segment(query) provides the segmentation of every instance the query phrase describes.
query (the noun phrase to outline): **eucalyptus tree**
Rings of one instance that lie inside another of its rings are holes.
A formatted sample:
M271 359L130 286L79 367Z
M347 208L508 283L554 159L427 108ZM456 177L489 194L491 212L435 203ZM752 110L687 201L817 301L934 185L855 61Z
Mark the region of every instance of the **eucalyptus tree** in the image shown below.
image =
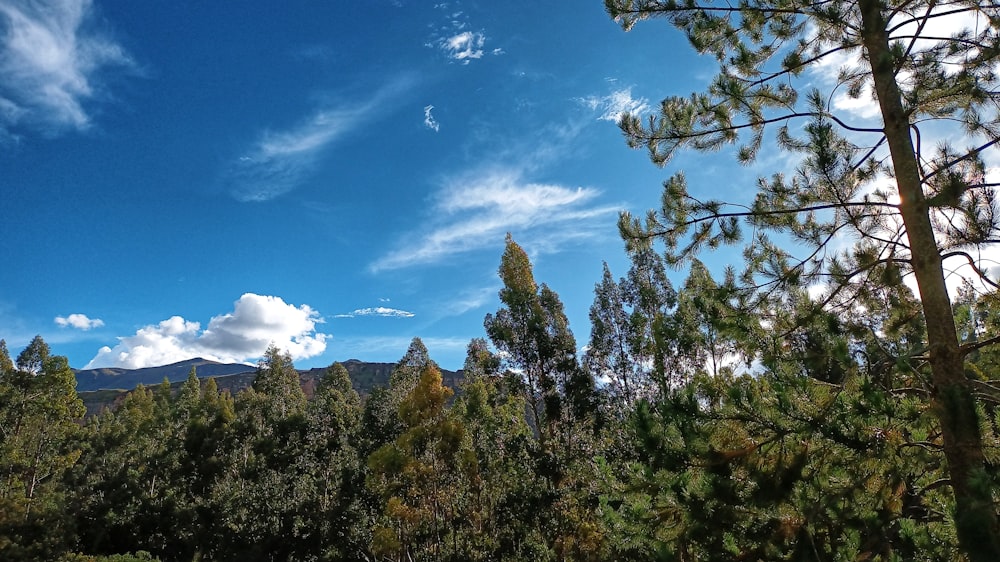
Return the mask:
M457 554L453 552L457 539L449 522L453 517L459 495L455 493L461 475L458 455L466 431L461 421L449 415L447 404L454 390L442 384L441 372L432 362L424 366L417 382L398 404L397 414L405 429L395 440L379 448L368 459L369 470L368 486L380 496L383 510L372 533L372 551L381 559L402 561L416 559L447 559Z
M596 505L598 493L595 483L593 459L600 445L597 437L601 424L593 375L579 365L575 340L558 294L546 285L536 283L528 255L508 234L499 272L504 285L499 294L502 306L495 314L487 314L484 323L487 333L495 347L502 353L505 367L521 377L519 386L528 405L529 422L534 426L538 438L535 456L535 470L544 481L544 492L535 508L544 514L544 521L540 521L541 533L547 540L551 555L559 559L593 559L599 555L604 539L596 513L590 506Z
M37 335L17 357L15 361L11 361L5 342L0 339L0 558L8 560L26 560L53 557L65 544L69 536L64 505L65 490L61 487L62 475L77 463L80 453L75 441L79 421L84 413L84 407L75 390L76 381L66 357L51 355L49 346Z
M695 50L716 59L720 70L705 92L663 99L658 116L623 115L620 125L632 147L646 147L654 163L664 165L681 149L716 150L738 142L737 160L750 164L761 151L768 128L774 128L774 143L801 158L795 172L759 179L753 202L701 200L691 195L681 174L666 181L662 209L641 220L623 215L620 228L636 247L655 239L665 241L667 257L675 264L704 249L740 242L744 225L753 230L746 244L747 269L731 282L748 289L743 298L765 314L782 306L771 298L806 283L827 282L823 303L828 309L848 310L858 287L886 282L880 272L899 288L901 276L913 276L927 332L927 346L917 354L926 359L929 382L956 505L955 522L963 549L972 560L1000 560L1000 527L997 516L995 470L985 456L976 397L965 374L965 357L986 342L963 346L958 338L945 274L952 263L962 262L989 287L979 252L998 239L998 216L984 158L1000 140L997 61L1000 56L1000 6L988 0L746 0L737 4L717 0L606 0L607 11L627 30L644 18L663 18L687 36ZM865 121L837 108L838 94L877 103L879 119ZM819 91L821 69L840 66L828 90ZM860 241L848 251L837 251L833 242L852 235ZM796 245L781 244L769 235L778 230Z
M308 542L309 516L304 510L308 502L310 476L291 469L304 451L308 428L307 401L290 355L271 344L260 359L252 387L239 393L235 400L235 414L232 425L230 446L226 450L226 470L215 486L215 496L221 510L220 525L229 528L229 534L220 538L218 550L233 558L250 556L259 559L296 559Z
M508 234L498 273L504 285L499 294L503 307L494 314L488 314L484 321L486 331L492 342L504 355L507 366L522 375L532 423L538 432L543 448L556 437L562 420L574 418L581 419L592 413L594 406L594 385L592 377L580 367L576 354L576 343L558 295L545 284L538 285L534 278L532 265L526 253Z
M361 399L352 385L349 373L341 363L334 363L326 369L307 408L308 425L304 450L289 469L310 477L301 480L307 487L305 511L309 516L306 521L307 531L305 535L309 552L320 553L322 559L339 560L358 559L357 551L367 549L366 530L362 526L368 522L364 517L361 499L364 493L364 477L363 462L357 450L362 412Z

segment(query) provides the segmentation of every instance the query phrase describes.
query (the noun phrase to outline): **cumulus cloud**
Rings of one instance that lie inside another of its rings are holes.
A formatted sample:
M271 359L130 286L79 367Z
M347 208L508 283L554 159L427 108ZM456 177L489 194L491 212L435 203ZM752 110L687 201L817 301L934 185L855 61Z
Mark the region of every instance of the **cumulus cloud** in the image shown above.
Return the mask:
M87 24L92 17L93 9L91 0L65 0L57 2L35 2L16 0L1 0L0 5L0 119L0 131L9 134L14 127L34 129L47 133L56 133L69 129L86 129L90 123L90 117L84 105L87 101L101 98L102 86L96 75L108 67L133 67L132 60L123 48L112 40L89 28Z
M434 109L434 105L428 105L424 107L424 125L436 132L439 131L440 125L435 119L432 114L432 110Z
M391 308L379 306L380 307L373 307L357 309L349 313L339 314L334 317L339 318L352 318L362 316L396 317L407 318L415 316L412 312Z
M95 328L104 326L103 320L95 318L91 319L84 314L74 313L65 317L61 316L55 317L54 322L61 327L71 327L77 329L86 331Z
M225 175L232 195L238 200L246 202L268 201L295 189L312 173L319 157L336 141L359 128L384 113L379 109L388 103L406 87L406 79L387 86L371 95L369 99L359 102L348 102L319 109L295 126L280 131L265 131L247 152L231 163Z
M597 221L616 214L619 208L610 206L600 207L592 205L599 192L593 188L571 187L526 181L521 170L513 168L498 168L454 178L441 190L430 214L439 222L436 227L425 233L407 236L407 242L370 265L372 271L397 269L421 264L438 262L453 255L491 246L503 238L505 232L538 229L536 241L552 250L569 240L588 237L604 229L595 227Z
M316 332L316 324L323 322L318 312L305 304L298 306L286 303L279 297L247 293L234 303L234 311L211 318L207 328L202 330L199 322L188 321L179 315L142 328L133 335L118 338L120 343L113 347L103 346L85 368L120 367L132 369L163 365L198 357L223 362L246 362L260 357L271 343L290 354L293 359L305 359L325 352L328 335Z
M578 101L593 111L598 112L598 120L617 122L623 114L641 114L649 112L650 108L647 98L633 98L631 88L623 88L605 96L589 96Z

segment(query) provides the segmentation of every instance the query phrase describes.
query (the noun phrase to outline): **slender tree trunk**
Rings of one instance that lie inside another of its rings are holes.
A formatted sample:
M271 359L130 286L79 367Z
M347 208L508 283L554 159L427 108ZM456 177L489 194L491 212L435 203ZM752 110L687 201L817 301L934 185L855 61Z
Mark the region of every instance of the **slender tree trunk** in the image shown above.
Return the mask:
M955 521L960 546L972 561L990 562L1000 560L1000 527L993 503L991 486L988 478L975 401L964 373L964 357L960 349L950 300L945 282L942 260L931 223L929 207L923 193L918 164L910 133L909 116L904 109L888 41L887 23L877 0L859 0L862 22L862 39L869 58L900 198L900 210L911 250L911 261L926 322L933 387L932 407L941 424L943 446L956 505Z

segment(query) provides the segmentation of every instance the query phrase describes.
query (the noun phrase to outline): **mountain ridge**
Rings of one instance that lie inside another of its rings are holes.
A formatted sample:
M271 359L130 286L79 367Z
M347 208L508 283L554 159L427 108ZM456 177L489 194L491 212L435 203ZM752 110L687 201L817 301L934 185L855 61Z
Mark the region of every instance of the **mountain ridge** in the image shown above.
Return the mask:
M214 378L220 391L229 393L234 396L251 385L256 375L256 366L237 363L221 363L200 358L194 358L162 366L138 369L108 368L74 370L77 380L77 391L87 409L87 416L98 414L105 408L114 408L131 391L141 384L148 387L160 385L165 378L169 383L175 392L187 378L191 368L195 368L198 379ZM386 386L396 363L365 362L355 359L339 362L348 370L353 387L362 395L368 395L376 386ZM307 396L311 396L318 382L326 372L327 366L309 369L298 369L300 383ZM463 378L463 372L440 369L444 384L456 388Z

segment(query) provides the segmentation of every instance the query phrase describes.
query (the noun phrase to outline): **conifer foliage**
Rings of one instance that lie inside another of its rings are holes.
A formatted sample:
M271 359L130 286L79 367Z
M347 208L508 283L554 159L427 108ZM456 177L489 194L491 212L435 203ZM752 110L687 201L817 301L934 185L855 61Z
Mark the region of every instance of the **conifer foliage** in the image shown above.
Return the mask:
M989 462L980 427L982 418L964 368L970 348L960 346L945 278L946 263L964 263L973 274L983 271L976 252L997 240L998 226L993 183L986 176L982 154L1000 142L997 60L1000 55L999 10L993 2L860 0L814 2L755 0L734 4L709 0L605 0L608 11L627 30L644 18L663 18L687 36L695 50L718 60L720 70L705 92L663 99L659 113L647 120L628 114L619 122L631 146L647 148L654 163L664 166L680 149L715 150L740 142L735 158L749 165L760 152L772 128L778 146L802 158L794 174L759 178L753 201L701 201L691 196L680 173L666 182L662 210L643 221L623 215L621 229L634 246L662 239L670 263L678 263L699 251L741 241L743 225L754 231L746 243L747 268L739 278L741 305L762 312L776 310L783 295L809 283L826 283L824 303L829 310L844 310L872 284L891 283L901 291L901 275L913 275L927 334L928 391L939 423L950 487L956 500L955 524L964 552L974 560L1000 559L1000 527L995 500L995 467ZM879 119L869 122L836 108L837 92L878 104ZM833 61L841 67L825 92L815 86L825 82L819 67ZM837 251L830 243L847 234L861 241L846 252ZM770 237L780 231L797 243L798 253ZM990 292L996 286L982 278Z

